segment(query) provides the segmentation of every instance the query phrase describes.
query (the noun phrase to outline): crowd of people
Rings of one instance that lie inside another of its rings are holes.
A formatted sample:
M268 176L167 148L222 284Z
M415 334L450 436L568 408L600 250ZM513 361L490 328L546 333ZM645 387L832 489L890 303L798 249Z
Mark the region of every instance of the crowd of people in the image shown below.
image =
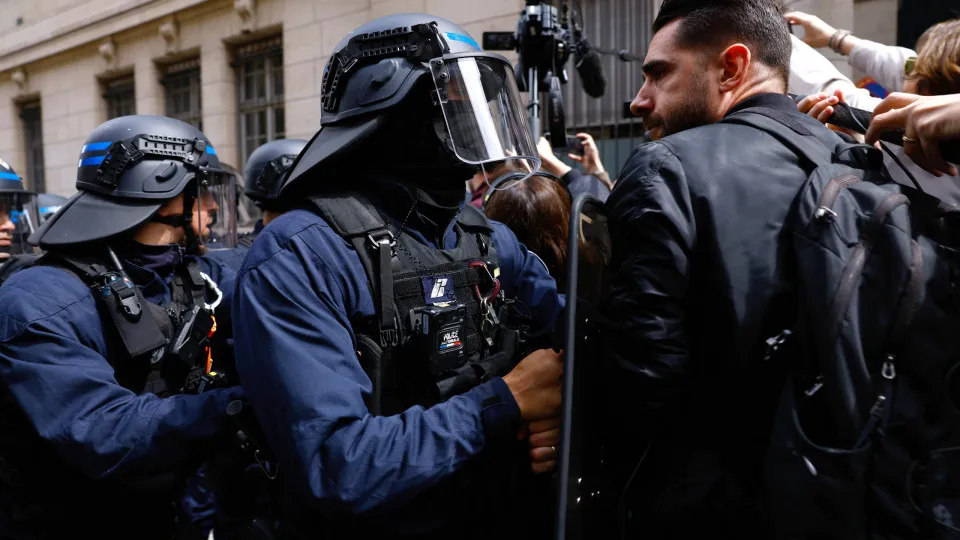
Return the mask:
M665 0L657 16L632 109L652 141L636 148L615 179L604 168L593 136L578 132L583 150L555 150L546 139L533 140L509 61L482 51L463 28L431 15L390 15L362 25L340 41L323 74L322 127L312 140L273 140L252 153L241 176L220 162L214 143L193 126L167 117L124 116L97 126L80 150L75 195L42 222L36 200L6 161L0 166L0 538L36 539L85 534L101 538L548 538L555 523L553 485L562 425L563 326L574 199L586 193L604 205L612 250L589 333L601 339L584 346L600 377L590 380L595 438L577 442L590 455L594 505L569 510L583 513L583 538L943 538L960 530L954 477L960 477L960 289L960 174L960 22L948 20L929 29L913 50L869 42L803 12L786 13L777 0ZM829 46L893 93L882 100L855 86L815 49ZM263 213L252 233L236 236L236 214L241 190ZM854 131L830 123L842 103L872 112L871 122Z

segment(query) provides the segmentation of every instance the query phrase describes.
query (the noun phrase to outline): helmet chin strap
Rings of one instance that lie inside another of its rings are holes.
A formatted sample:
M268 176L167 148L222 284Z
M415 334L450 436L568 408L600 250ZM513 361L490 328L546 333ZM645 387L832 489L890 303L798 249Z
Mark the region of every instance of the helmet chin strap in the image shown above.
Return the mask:
M183 229L185 234L186 248L187 252L198 254L202 251L202 244L192 225L193 219L193 208L199 194L191 190L189 185L183 192L183 212L179 215L153 216L150 221L175 227L179 227Z

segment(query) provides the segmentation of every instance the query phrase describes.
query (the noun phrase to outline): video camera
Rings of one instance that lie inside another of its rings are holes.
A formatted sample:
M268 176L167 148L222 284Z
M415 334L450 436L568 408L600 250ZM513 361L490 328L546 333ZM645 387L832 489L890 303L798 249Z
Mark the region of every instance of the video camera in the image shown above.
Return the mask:
M569 21L565 6L563 13L555 6L535 0L527 0L527 5L521 14L516 33L508 32L483 32L483 48L487 50L515 51L519 53L520 61L516 68L516 78L522 92L528 90L528 81L532 81L533 86L548 85L551 76L558 76L563 85L569 80L564 68L571 54L572 35L569 28Z
M561 85L567 83L569 78L565 67L571 56L575 56L575 65L586 93L597 99L605 94L606 82L599 57L582 34L582 23L576 22L571 26L571 16L568 2L564 1L561 7L535 0L527 0L526 5L520 16L516 32L483 32L483 48L487 50L516 51L520 58L515 70L519 88L530 93L531 126L535 140L540 138L540 106L539 93L544 92L547 96L546 110L553 148L564 148L567 140Z

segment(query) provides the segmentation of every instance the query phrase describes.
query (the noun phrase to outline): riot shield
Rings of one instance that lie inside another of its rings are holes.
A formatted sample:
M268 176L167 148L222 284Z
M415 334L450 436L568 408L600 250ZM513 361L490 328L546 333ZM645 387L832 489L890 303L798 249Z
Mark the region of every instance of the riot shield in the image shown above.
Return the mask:
M566 334L563 391L563 412L557 471L558 483L555 539L560 540L577 540L594 537L585 527L600 513L599 500L602 432L602 386L599 382L602 366L597 355L596 325L598 308L604 289L604 271L611 258L611 241L602 202L587 194L581 194L575 199L571 215L567 269L567 293L564 325Z

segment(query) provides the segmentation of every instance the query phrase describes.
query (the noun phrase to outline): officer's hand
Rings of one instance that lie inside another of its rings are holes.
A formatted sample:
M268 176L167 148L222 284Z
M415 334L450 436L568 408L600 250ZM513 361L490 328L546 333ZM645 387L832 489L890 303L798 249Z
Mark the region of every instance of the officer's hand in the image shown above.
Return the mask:
M556 461L558 457L558 451L557 446L560 440L560 433L562 421L561 416L533 422L529 426L529 442L531 450L532 469L534 473L544 473L553 470L556 466Z
M562 353L547 349L536 351L525 358L509 373L503 379L510 389L520 409L522 419L527 422L531 422L559 415L561 403L561 380L563 368Z

